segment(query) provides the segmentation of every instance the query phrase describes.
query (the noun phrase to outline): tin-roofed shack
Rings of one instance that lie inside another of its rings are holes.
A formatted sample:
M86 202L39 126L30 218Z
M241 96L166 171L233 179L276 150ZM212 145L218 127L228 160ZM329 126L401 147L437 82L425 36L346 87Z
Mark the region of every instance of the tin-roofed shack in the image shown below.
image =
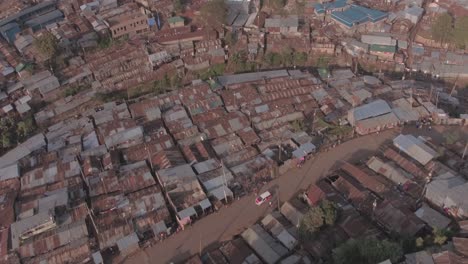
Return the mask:
M190 223L191 219L202 215L205 210L211 207L211 203L209 202L192 169L188 163L184 165L180 165L172 168L158 170L156 174L161 185L165 191L170 204L177 213L177 218L182 227L186 224Z

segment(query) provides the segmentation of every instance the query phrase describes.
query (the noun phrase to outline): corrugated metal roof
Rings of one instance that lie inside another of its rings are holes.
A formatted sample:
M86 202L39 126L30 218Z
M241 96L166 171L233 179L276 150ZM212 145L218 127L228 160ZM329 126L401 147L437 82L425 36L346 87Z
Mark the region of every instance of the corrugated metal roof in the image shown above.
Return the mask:
M417 161L423 165L425 165L430 161L435 158L439 156L437 152L429 147L421 140L411 135L405 135L401 134L393 140L394 147L395 146Z
M118 247L119 251L124 251L132 247L138 246L139 240L139 239L136 233L134 232L118 240L117 241L116 243Z
M346 163L341 166L342 170L346 172L359 182L364 186L369 189L377 193L382 193L387 190L387 189L384 183L380 181L378 176L372 176L364 172L364 171L357 167L351 164L347 163Z
M192 216L196 216L197 214L194 208L193 207L189 207L187 208L186 208L181 211L177 212L178 217L179 215L180 220L182 220L186 218L188 218Z
M284 202L280 209L281 214L287 218L296 228L299 227L301 220L303 217L303 213L301 212L288 202Z
M27 156L32 152L46 146L45 138L43 134L38 134L32 137L31 137L24 142L8 152L1 157L0 158L0 168L2 168L15 163L22 158Z
M416 216L433 228L440 230L442 230L446 228L451 222L451 220L445 216L431 208L430 206L425 203L423 203L422 207L418 209L415 213Z
M396 151L391 148L387 148L384 152L384 156L392 160L402 168L409 173L420 179L425 179L426 175L427 176L425 172L420 168L410 161L396 152Z
M385 114L391 112L391 109L387 102L381 99L372 102L353 109L349 110L348 117L352 123L354 125L356 121L357 121Z
M405 263L408 264L434 264L432 257L427 251L423 250L424 251L421 251L405 255Z
M372 156L366 164L371 169L377 173L381 174L392 181L397 184L403 184L412 179L411 175L399 170L397 167L392 164L384 162L379 158L375 156Z
M269 264L273 264L283 257L288 253L287 249L274 240L266 231L257 224L248 229L244 231L241 235L244 239L255 251L265 262Z
M19 168L18 164L11 164L11 165L1 168L0 169L0 181L5 181L11 179L17 178L20 176L19 173Z
M273 71L259 72L251 73L247 73L231 75L227 75L219 76L218 79L219 83L223 86L242 83L262 80L266 78L267 79L282 77L286 77L289 76L287 70L277 70Z

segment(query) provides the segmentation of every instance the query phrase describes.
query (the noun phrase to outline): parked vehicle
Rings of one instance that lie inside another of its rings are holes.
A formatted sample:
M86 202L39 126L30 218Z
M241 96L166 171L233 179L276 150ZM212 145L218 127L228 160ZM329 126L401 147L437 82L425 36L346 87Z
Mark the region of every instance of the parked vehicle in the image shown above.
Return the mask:
M265 192L261 194L261 195L257 197L255 201L256 205L260 205L264 203L265 202L269 201L272 197L271 193L268 191Z

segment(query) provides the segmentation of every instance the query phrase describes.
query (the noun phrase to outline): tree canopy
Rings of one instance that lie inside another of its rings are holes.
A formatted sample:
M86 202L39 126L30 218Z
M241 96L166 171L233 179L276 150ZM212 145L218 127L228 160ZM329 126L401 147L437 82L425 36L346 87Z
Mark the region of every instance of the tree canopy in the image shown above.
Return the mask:
M322 227L334 225L337 219L337 209L334 203L327 200L323 200L319 206L315 206L311 207L301 220L299 227L299 234L302 239L308 239L313 236L315 232L319 231Z
M177 13L182 13L184 11L185 7L185 1L183 0L174 0L174 11Z
M46 32L34 40L34 44L41 53L48 58L49 58L53 57L56 53L58 49L58 41L55 37L54 35L49 32Z
M225 19L227 15L227 8L225 3L224 0L212 0L203 5L201 9L200 8L201 17L206 26L210 26L214 28L221 28L224 23Z
M283 8L286 4L286 0L268 0L265 2L269 5L268 6L276 10L283 10Z
M1 136L0 147L0 152L1 152L7 149L15 146L18 142L22 142L32 134L36 130L36 126L33 119L32 114L27 116L23 117L22 121L16 122L9 117L5 117L0 119L0 132Z
M468 16L463 16L465 17L460 17L456 19L454 27L454 33L453 33L456 44L459 48L466 49L468 46Z
M334 250L333 255L334 263L339 264L351 263L372 264L381 262L390 259L394 263L398 261L402 257L403 253L401 246L397 243L386 240L378 240L373 238L371 239L349 240Z
M459 48L465 49L468 45L468 16L459 17L454 20L452 16L448 13L444 13L438 17L431 27L432 38L436 41L442 44L450 44L455 45Z

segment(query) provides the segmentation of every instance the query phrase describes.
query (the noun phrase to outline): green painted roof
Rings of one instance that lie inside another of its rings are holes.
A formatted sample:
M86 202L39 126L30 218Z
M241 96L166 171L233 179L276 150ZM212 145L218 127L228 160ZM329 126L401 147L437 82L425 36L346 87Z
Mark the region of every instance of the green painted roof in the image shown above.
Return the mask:
M179 16L174 16L176 17L172 17L168 19L168 22L172 24L174 23L183 22L184 22L184 19L183 18Z
M379 52L388 52L395 53L396 49L396 46L379 45L375 44L371 44L370 47L370 51Z

